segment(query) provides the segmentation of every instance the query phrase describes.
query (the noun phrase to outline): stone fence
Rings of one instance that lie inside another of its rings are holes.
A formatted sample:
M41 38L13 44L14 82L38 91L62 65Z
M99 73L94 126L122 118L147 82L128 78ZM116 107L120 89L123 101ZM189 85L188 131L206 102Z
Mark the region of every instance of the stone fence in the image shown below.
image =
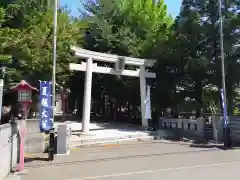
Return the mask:
M0 179L2 179L8 175L12 170L16 168L18 162L19 156L20 140L19 131L21 123L17 120L16 122L7 123L2 125L0 125ZM44 152L45 150L45 145L44 134L40 133L39 126L39 121L36 119L27 119L25 124L26 126L26 131L27 133L25 139L25 152Z
M204 118L192 119L184 119L178 118L180 119L174 118L160 118L160 126L162 129L166 129L176 131L178 132L178 135L188 135L192 137L194 136L202 138L208 140L210 139L206 139L206 134L210 132L212 136L212 140L218 141L222 141L223 139L223 120L221 116L217 115L210 116L208 123Z
M200 137L204 137L204 119L200 118L196 120L186 119L178 119L164 118L160 118L160 124L161 128L168 129L174 129L179 131L177 132L182 132L195 135Z
M1 125L0 126L0 179L2 179L8 175L16 166L18 161L19 155L19 144L20 140L19 138L18 127L16 122L11 122L13 123L9 123Z

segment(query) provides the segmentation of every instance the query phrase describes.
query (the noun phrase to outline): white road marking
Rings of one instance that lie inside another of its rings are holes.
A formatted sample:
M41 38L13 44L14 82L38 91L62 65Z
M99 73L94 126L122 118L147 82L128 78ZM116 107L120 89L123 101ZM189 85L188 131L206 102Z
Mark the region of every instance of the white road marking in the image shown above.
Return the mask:
M226 162L214 164L199 165L195 166L189 166L174 168L159 169L155 170L149 170L133 172L119 173L104 175L98 176L86 177L85 180L89 180L96 179L105 178L114 177L127 176L140 174L151 173L160 172L169 171L180 170L189 169L200 168L209 167L220 166L236 164L240 163L240 161L236 161L238 162Z

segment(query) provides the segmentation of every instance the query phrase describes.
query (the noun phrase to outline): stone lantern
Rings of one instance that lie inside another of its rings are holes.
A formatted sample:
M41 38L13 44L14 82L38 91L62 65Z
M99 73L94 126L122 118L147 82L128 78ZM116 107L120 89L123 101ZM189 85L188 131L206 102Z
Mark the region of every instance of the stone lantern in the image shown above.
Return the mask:
M21 105L23 110L23 117L25 120L28 116L29 108L30 103L31 105L32 99L32 92L34 91L38 91L38 89L32 86L24 80L21 81L21 82L16 85L12 87L11 88L12 91L17 91L18 95L18 101Z

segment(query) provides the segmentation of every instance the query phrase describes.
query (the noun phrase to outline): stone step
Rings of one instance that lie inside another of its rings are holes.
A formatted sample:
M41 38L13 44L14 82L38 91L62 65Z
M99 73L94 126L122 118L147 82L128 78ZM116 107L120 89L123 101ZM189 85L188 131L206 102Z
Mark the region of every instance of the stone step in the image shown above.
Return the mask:
M71 147L82 147L97 146L107 144L116 144L134 141L149 140L159 140L171 138L179 136L176 133L165 129L159 129L161 130L153 131L146 131L138 134L130 135L122 135L120 136L114 135L106 137L99 137L87 135L82 135L82 137L71 138Z
M77 141L83 143L90 142L95 143L93 142L105 141L106 139L109 140L127 139L128 138L143 137L151 135L151 133L149 132L145 132L147 133L143 133L131 135L111 135L107 137L97 137L94 135L95 136L89 135L80 135L80 137L75 140L71 140L71 142Z
M83 147L100 146L110 144L118 144L122 143L138 141L145 140L152 140L156 138L153 136L139 136L137 137L130 137L114 139L105 138L88 141L87 140L83 142L79 141L71 142L71 148L78 147Z

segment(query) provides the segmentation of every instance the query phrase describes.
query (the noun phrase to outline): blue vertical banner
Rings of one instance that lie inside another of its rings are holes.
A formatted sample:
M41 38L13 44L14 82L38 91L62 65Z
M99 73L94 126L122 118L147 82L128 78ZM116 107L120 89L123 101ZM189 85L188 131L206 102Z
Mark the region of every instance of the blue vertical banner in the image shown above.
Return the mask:
M150 92L150 88L151 88L148 84L147 88L146 99L146 108L145 119L150 120L148 119L152 119L151 114L151 100L150 95L151 97Z
M52 99L51 90L51 82L47 81L40 81L40 124L40 131L45 132L45 131L49 131L52 127L53 126L52 115L52 102L51 97Z
M224 123L224 127L227 127L228 123L227 110L226 104L224 96L224 92L223 89L220 89L221 98L222 102L223 113Z

